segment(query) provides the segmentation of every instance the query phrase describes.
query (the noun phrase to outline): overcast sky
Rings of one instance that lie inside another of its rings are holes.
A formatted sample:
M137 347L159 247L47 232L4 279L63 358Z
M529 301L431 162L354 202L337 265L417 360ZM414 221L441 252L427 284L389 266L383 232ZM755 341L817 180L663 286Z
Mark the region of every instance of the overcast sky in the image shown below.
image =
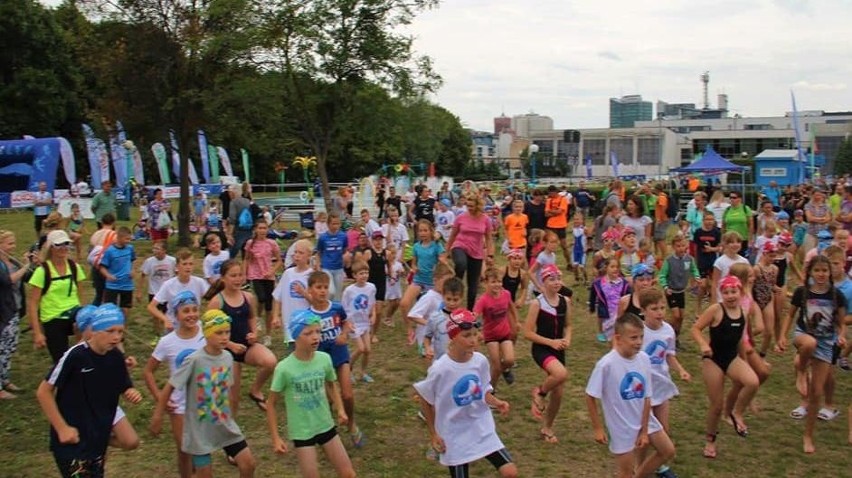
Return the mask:
M791 109L790 90L795 91L798 110L852 110L852 38L852 0L653 0L444 0L438 9L421 14L411 27L417 52L431 56L445 83L434 99L459 117L465 126L483 130L493 130L493 118L503 112L509 116L531 112L553 117L556 128L608 127L608 98L637 93L651 101L702 103L701 72L710 71L710 107L716 107L716 94L728 93L730 113L751 116L782 115Z

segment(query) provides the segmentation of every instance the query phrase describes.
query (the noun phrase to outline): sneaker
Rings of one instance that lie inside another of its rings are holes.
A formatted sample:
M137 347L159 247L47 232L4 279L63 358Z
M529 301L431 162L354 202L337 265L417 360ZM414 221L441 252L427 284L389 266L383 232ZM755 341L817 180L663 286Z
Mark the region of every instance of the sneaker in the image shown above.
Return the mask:
M608 342L604 333L598 333L596 337L597 341L601 343L603 343Z
M267 335L262 339L262 344L267 347L269 347L272 345L272 341L271 336Z
M660 478L678 478L678 474L677 476L670 468L666 467L665 469L661 471L657 470L656 475Z
M847 357L840 357L839 362L839 367L844 370L846 371L850 371L850 367L849 362Z
M511 385L515 382L515 378L514 374L511 369L509 369L502 372L502 375L507 384Z
M362 377L361 380L366 383L373 383L374 381L374 380L369 374L365 373Z
M350 383L353 385L355 385L357 381L356 377L355 377L354 373L352 374L350 374Z

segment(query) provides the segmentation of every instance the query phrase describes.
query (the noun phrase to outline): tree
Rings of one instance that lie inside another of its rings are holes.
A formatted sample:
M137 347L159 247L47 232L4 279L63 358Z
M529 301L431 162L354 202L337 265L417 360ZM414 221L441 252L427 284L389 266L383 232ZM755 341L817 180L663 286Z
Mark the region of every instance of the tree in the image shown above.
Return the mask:
M400 27L410 23L417 13L437 5L437 0L315 0L307 2L300 0L273 0L264 4L266 45L272 65L285 74L285 86L295 114L300 137L317 158L317 167L327 208L331 208L327 164L346 115L351 112L357 92L368 81L403 97L434 90L440 83L440 77L433 72L430 59L424 56L416 57L412 50L412 39L397 32Z
M838 150L834 164L834 170L833 174L836 176L840 176L852 173L852 140L846 138L841 144Z

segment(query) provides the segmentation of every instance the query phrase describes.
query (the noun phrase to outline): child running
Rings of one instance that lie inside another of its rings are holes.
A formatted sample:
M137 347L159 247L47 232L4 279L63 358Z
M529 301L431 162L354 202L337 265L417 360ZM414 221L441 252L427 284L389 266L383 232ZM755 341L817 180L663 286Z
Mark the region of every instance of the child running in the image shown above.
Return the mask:
M214 234L208 234L205 238L205 242L208 252L203 261L203 273L204 277L212 287L221 277L221 265L226 261L230 259L230 251L222 248L222 242L218 235Z
M164 282L147 306L147 310L154 318L162 323L168 331L174 330L176 323L175 312L168 307L164 313L160 309L160 304L167 305L181 292L185 290L191 291L195 296L200 298L204 296L209 288L209 284L203 279L192 275L195 263L193 253L184 247L176 253L177 265L176 276Z
M703 310L703 303L705 298L709 297L714 266L718 253L723 249L720 245L721 239L721 230L716 226L714 213L708 211L703 214L702 225L693 234L693 243L696 253L696 260L699 276L702 280L699 284L699 293L696 306L696 310Z
M66 352L38 387L36 396L43 412L50 424L50 448L62 477L87 476L104 476L106 452L121 395L130 403L139 403L143 397L132 385L123 354L117 348L123 336L125 319L121 310L110 305L99 309L93 313L87 325L91 333L88 340L79 343Z
M133 234L127 227L121 226L117 232L115 242L106 249L100 261L99 270L106 280L103 298L103 302L114 303L122 309L126 319L130 320L130 313L133 303L134 282L133 277L133 264L136 259L135 247L130 243Z
M209 289L204 297L208 302L208 310L222 310L230 319L230 339L225 347L233 358L233 382L230 388L230 404L233 415L236 419L239 410L242 372L242 363L258 368L257 374L247 396L262 412L267 409L262 391L266 382L272 375L276 362L276 357L268 348L259 341L257 317L257 300L254 295L242 289L245 283L244 266L237 260L230 260L221 265L221 277L214 286ZM279 324L272 323L273 328Z
M415 329L409 329L409 346L416 342L418 347L422 347L426 329L431 316L440 313L443 307L443 300L442 296L444 283L454 276L454 272L451 267L443 263L439 263L435 268L433 274L434 288L430 289L421 297L407 315L408 322L415 325ZM425 354L425 349L420 350Z
M332 297L336 300L341 300L343 289L343 283L345 276L344 271L348 256L347 249L349 245L347 234L341 230L341 219L339 215L335 214L331 214L328 218L328 225L327 232L321 233L319 228L316 229L318 237L316 247L316 251L319 257L319 261L316 265L318 271L320 267L331 276L333 291Z
M307 299L308 279L313 270L310 266L311 257L313 246L308 239L300 239L291 246L293 251L292 256L293 266L285 270L273 292L273 323L281 324L285 335L284 339L285 343L292 343L293 341L289 334L288 320L295 311L307 309L310 305Z
M391 327L395 326L394 316L399 307L400 301L402 297L402 285L401 281L404 276L405 270L403 263L398 260L397 250L395 245L389 244L387 250L387 262L388 274L386 280L386 285L384 319L384 325Z
M498 271L492 267L484 272L485 288L485 293L481 295L475 304L473 312L478 317L482 316L483 335L488 355L491 372L491 383L494 387L501 375L508 385L512 385L515 379L512 369L515 362L514 342L519 330L517 310L509 292L503 288Z
M588 280L586 268L586 262L587 240L588 232L585 225L585 217L580 213L576 213L573 218L573 222L572 235L574 240L572 248L572 254L575 283L582 281L583 284L587 284Z
M447 351L449 340L447 333L447 324L448 318L453 311L462 307L464 284L462 280L453 276L444 281L441 287L442 292L441 296L443 301L441 309L428 315L428 319L424 331L424 356L430 365L442 357Z
M644 319L644 334L642 346L645 353L649 357L651 366L651 380L654 392L651 398L652 413L659 421L664 431L671 437L671 431L669 419L670 413L670 400L680 394L671 377L670 368L678 372L680 379L689 382L692 376L685 370L676 357L676 334L673 327L664 320L665 316L667 299L663 293L655 288L648 288L639 293L639 300ZM656 472L659 478L677 478L667 465L663 464Z
M148 389L152 396L159 397L161 393L161 389L157 384L154 374L161 363L167 363L171 377L188 355L203 347L206 342L199 323L199 300L191 291L183 291L175 297L170 305L176 312L177 326L173 331L161 339L157 344L145 367L143 374ZM186 397L183 390L174 390L168 400L167 409L169 415L173 437L176 443L178 471L180 478L192 478L192 457L181 449L183 432Z
M847 306L845 298L834 286L831 275L830 260L824 256L815 256L806 269L804 285L795 289L791 303L791 308L778 339L778 347L782 352L786 349L788 342L788 333L794 320L796 325L793 342L798 354L797 373L797 386L799 393L808 397L808 403L803 441L803 451L809 455L816 451L813 436L818 413L813 412L820 409L826 383L833 363L835 345L842 347L846 344L845 334L846 329L844 320ZM810 380L806 374L810 367Z
M774 303L776 296L775 291L778 287L777 282L779 271L775 264L780 248L773 242L768 241L763 244L761 252L753 271L755 277L752 292L756 305L760 309L763 322L761 346L759 348L759 356L765 357L774 340L776 327L775 322L776 318L775 313L776 308Z
M188 355L170 378L168 383L162 388L151 420L150 431L156 437L162 429L162 415L174 390L185 390L186 401L181 450L191 456L191 463L197 478L213 478L211 452L222 448L228 457L232 457L241 478L253 478L256 463L242 432L236 422L230 406L229 389L233 383L232 367L233 361L232 356L225 352L230 336L230 318L221 310L211 309L203 314L201 321L205 342L203 347Z
M301 476L311 478L320 478L315 446L322 447L339 477L352 478L356 476L348 455L336 430L335 423L331 415L330 399L334 407L339 425L345 425L348 420L337 384L337 378L330 355L317 350L321 340L321 318L307 309L294 313L288 322L288 335L295 343L294 352L276 365L268 399L267 420L273 451L279 455L288 452L287 443L279 436L279 427L275 405L282 393L286 411L288 435L293 442Z
M344 290L342 301L347 320L353 326L350 335L356 346L356 351L351 355L350 364L352 382L356 381L354 368L359 359L361 360L361 379L366 383L372 383L374 380L368 372L372 344L371 339L371 326L376 322L377 287L372 283L368 282L370 271L368 264L362 260L356 260L352 266L352 271L355 281Z
M262 330L265 334L260 342L267 347L271 346L271 334L273 326L272 319L272 310L273 302L272 293L275 287L275 278L280 269L281 261L281 250L276 241L267 237L269 226L265 221L257 221L254 226L253 236L244 245L245 260L242 265L245 277L250 281L256 298L256 315L264 317L264 326ZM274 366L274 359L269 371L270 375Z
M688 252L689 243L685 236L677 233L671 240L673 253L663 261L659 276L659 283L665 294L670 312L669 320L677 338L680 334L686 302L686 291L692 282L701 283L701 277L694 258Z
M747 319L741 305L743 286L738 277L728 276L719 281L721 302L712 304L707 310L702 313L692 328L692 337L699 346L702 356L702 372L710 403L708 409L706 421L706 442L703 453L706 458L715 458L717 454L716 441L719 420L723 406L724 384L726 376L742 385L742 390L730 416L736 433L744 438L748 435L748 429L743 421L745 408L756 392L759 384L758 379L753 371L739 356L739 349L744 332L747 327ZM710 342L704 338L702 331L710 327ZM726 249L733 243L726 243Z
M389 272L389 267L388 263L389 255L384 245L385 243L384 235L381 228L377 228L370 236L371 240L370 247L357 257L356 260L360 259L367 264L369 272L367 282L371 283L375 288L375 316L371 324L370 335L371 344L378 342L377 334L380 325L384 320L385 301L387 293L387 279ZM353 263L353 274L355 273Z
M136 287L136 300L142 303L142 282L147 277L148 302L150 302L159 291L164 283L175 276L176 262L175 257L167 254L167 243L164 241L155 241L152 245L152 256L145 259L140 269L139 282ZM163 322L152 316L155 336L158 340L163 334L164 326ZM158 304L158 308L161 313L165 313L167 309L167 304Z
M506 415L509 411L509 404L495 397L491 387L488 360L477 351L478 339L477 323L473 314L466 309L458 309L448 318L447 331L450 341L447 353L430 367L426 379L414 384L429 431L433 450L440 454L440 463L449 468L450 476L456 478L469 478L469 464L484 457L499 471L501 477L507 478L519 476L517 468L496 432L495 422L489 406Z
M565 383L568 378L568 372L565 366L565 351L571 345L572 331L568 299L558 293L563 286L560 271L555 265L548 265L542 269L543 292L530 304L524 329L525 338L532 343L532 356L537 365L545 371L546 377L542 385L533 388L531 412L534 418L544 421L540 433L545 442L554 444L559 442L552 427L560 407Z
M522 307L526 300L527 292L527 288L530 281L530 275L525 267L525 254L523 249L511 249L508 254L506 266L501 269L500 279L503 288L509 292L512 300L515 304L516 308Z
M609 445L609 450L613 454L618 478L646 477L675 456L675 448L666 431L651 411L653 398L656 394L653 377L653 370L649 358L642 350L644 331L642 320L633 314L626 314L615 321L614 348L597 362L586 386L586 401L594 432L596 442ZM642 459L640 452L649 444L655 448L654 453ZM608 435L604 430L598 411L597 400L600 400Z
M446 256L443 244L434 240L435 233L433 224L425 219L419 219L416 224L418 242L414 245L411 266L413 277L412 281L405 291L401 303L401 307L404 315L408 316L408 312L414 303L423 291L427 291L434 287L433 274L436 264L446 262Z
M598 332L596 338L598 342L605 343L611 340L614 332L614 326L618 311L621 298L631 292L630 284L621 276L620 264L617 258L613 257L607 260L605 274L594 281L592 285L592 292L589 297L589 312L597 312ZM632 268L641 276L647 275L649 268L644 264L638 263Z
M748 259L738 254L741 248L742 238L738 232L734 231L728 231L722 237L722 248L723 254L718 257L713 265L712 284L710 288L711 299L710 300L711 304L722 302L720 286L721 280L728 275L730 267L736 263L740 263L749 264Z

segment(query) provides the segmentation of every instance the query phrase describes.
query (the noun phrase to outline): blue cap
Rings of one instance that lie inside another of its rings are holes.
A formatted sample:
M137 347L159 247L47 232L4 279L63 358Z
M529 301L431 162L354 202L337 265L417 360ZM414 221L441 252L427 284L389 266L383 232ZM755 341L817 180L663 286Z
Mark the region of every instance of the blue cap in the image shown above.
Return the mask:
M817 237L820 240L825 241L829 241L833 239L831 232L825 229L818 232Z
M634 278L645 275L653 276L655 272L653 267L649 266L644 263L639 263L632 266L631 275Z
M450 207L452 206L452 202L448 199L447 198L443 198L440 202L445 206L449 208Z
M90 304L82 307L78 310L75 319L76 324L78 330L82 332L89 328L94 313L98 307Z
M175 312L179 309L185 305L194 305L198 306L199 302L198 297L192 292L188 290L180 291L168 304L170 310Z
M790 218L789 214L786 211L782 210L776 216L778 220L789 220Z
M310 310L301 310L295 312L290 318L287 325L288 330L291 340L296 340L302 332L304 328L310 325L318 324L321 322L321 318L317 314Z
M100 305L93 314L90 322L90 326L93 332L103 331L108 329L111 327L119 325L123 326L125 322L124 315L122 311L117 305L110 303Z

